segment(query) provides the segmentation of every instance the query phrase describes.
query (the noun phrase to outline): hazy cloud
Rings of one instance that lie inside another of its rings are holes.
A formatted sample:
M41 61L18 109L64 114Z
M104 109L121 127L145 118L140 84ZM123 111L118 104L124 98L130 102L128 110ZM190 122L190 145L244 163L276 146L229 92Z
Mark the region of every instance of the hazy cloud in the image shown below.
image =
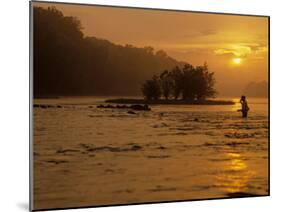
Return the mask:
M237 57L247 57L251 55L259 55L260 53L267 52L267 47L265 46L261 46L258 44L233 44L229 46L231 47L223 48L219 48L214 50L215 55L224 55L222 56L231 55Z

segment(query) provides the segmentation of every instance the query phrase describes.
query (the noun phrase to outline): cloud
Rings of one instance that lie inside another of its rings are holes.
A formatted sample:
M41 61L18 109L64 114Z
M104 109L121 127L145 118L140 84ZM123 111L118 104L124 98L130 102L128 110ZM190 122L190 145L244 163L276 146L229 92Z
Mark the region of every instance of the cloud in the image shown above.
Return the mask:
M229 45L225 48L219 48L214 50L215 55L224 56L240 57L244 58L250 56L250 55L254 55L260 57L261 57L260 54L267 52L267 46L263 46L259 44L254 43L250 44L245 44L241 43L239 44L233 44Z
M228 49L216 49L218 50L214 50L215 55L226 56L238 56L236 52L234 50Z
M216 55L232 55L238 57L247 57L250 53L251 55L252 51L251 47L247 46L237 45L233 45L232 47L216 49L214 52Z

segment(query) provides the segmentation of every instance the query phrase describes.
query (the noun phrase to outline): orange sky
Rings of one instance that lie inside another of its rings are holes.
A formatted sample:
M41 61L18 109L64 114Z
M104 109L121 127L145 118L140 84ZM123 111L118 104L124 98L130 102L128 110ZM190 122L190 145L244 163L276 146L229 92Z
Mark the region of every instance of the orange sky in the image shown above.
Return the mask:
M79 18L83 27L83 31L86 36L94 36L100 38L107 39L118 44L131 44L138 47L151 46L156 50L163 49L171 56L179 60L188 62L194 65L201 65L205 61L208 63L210 70L214 71L217 83L216 87L221 95L228 95L242 91L245 85L251 81L268 81L268 18L262 17L223 15L198 13L135 9L117 8L67 4L33 3L37 6L53 6L62 11L65 16L75 16ZM233 62L233 58L240 58L241 63L237 64Z

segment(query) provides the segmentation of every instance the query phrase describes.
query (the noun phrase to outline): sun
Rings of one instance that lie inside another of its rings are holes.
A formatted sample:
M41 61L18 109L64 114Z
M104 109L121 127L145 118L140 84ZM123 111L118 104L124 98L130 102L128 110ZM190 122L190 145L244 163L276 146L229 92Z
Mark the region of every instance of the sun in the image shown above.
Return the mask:
M234 64L238 65L241 64L241 58L237 57L238 58L233 58L232 60Z

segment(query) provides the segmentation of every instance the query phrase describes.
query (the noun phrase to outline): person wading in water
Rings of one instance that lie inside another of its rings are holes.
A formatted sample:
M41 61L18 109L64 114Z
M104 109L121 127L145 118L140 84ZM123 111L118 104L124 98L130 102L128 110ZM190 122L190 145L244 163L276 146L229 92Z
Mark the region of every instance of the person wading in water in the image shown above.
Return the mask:
M246 96L241 96L240 102L241 104L241 109L237 111L242 112L242 116L243 118L247 118L249 109L250 109L248 106L246 98Z

